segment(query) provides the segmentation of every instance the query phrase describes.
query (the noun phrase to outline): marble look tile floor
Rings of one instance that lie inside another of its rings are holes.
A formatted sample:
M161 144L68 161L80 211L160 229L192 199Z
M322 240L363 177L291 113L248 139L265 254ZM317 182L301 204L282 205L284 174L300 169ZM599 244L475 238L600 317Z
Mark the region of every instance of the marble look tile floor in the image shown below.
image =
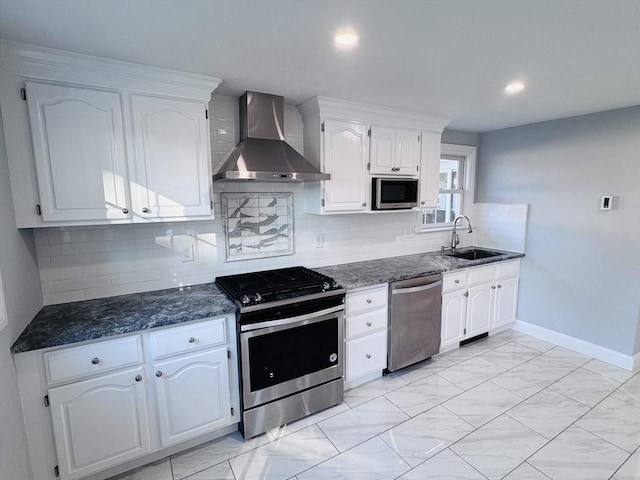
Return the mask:
M378 480L640 480L640 372L630 372L512 330L507 330L345 392L345 403L246 441L237 432L117 477L110 480Z

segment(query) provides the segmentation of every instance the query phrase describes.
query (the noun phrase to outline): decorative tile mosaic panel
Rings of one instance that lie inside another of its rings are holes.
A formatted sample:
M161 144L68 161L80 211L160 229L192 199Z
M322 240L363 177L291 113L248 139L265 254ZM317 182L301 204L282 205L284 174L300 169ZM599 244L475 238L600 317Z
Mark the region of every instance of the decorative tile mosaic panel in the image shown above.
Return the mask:
M221 200L226 249L226 261L234 261L275 256L290 255L294 254L293 241L293 193L221 193Z

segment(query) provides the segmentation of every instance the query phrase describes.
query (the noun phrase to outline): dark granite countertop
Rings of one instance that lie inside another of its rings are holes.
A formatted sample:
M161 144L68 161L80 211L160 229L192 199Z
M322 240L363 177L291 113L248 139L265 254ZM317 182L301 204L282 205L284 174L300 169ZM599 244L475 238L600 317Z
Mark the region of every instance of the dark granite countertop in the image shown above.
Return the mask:
M181 323L236 312L236 306L213 284L206 284L47 306L43 307L11 347L12 353L17 353L74 343ZM525 256L521 253L494 250L501 255L478 260L464 260L432 252L394 257L315 268L319 272L330 276L347 289L352 289L492 263ZM458 249L464 251L474 247Z
M213 284L214 283L97 299L47 306L43 307L11 347L12 353L17 353L133 332L236 312L236 306Z
M386 258L315 268L314 270L331 277L347 290L407 279L493 263L506 260L524 257L524 254L493 249L487 249L500 253L500 255L477 260L467 260L443 255L439 252L431 252ZM461 252L478 247L464 247L457 250Z

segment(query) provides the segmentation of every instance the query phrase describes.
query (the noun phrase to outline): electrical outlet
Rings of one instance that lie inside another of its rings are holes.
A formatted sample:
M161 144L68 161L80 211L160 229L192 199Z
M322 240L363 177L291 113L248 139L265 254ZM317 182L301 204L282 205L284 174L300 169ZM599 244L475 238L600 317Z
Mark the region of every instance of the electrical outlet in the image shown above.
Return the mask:
M194 256L195 258L193 245L184 245L182 248L182 262L190 262L194 261Z

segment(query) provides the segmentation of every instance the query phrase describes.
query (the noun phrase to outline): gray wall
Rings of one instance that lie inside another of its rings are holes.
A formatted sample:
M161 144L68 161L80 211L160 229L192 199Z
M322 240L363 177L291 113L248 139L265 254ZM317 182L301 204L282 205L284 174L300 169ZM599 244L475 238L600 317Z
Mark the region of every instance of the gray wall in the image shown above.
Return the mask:
M476 198L479 202L521 202L530 204L526 256L523 262L518 310L518 319L627 354L639 351L638 333L640 293L640 106L627 108L485 133L480 136ZM605 194L615 195L614 210L602 213L598 208L600 197Z
M18 382L10 346L42 306L42 295L38 270L36 262L33 232L29 230L20 231L16 229L9 180L8 164L1 121L0 118L0 272L2 276L7 310L8 326L0 332L0 477L4 479L26 480L31 478L24 424L18 390Z

